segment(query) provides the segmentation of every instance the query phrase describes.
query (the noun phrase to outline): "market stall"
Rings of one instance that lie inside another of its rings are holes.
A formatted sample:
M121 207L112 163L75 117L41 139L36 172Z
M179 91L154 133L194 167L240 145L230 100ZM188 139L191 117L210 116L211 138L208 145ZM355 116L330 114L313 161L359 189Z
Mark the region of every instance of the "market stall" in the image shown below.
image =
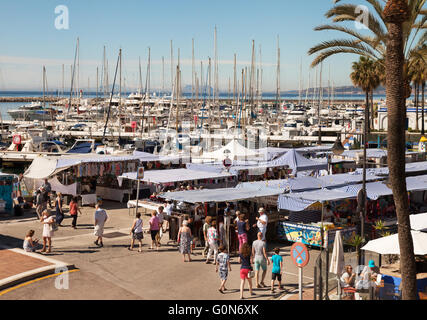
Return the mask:
M278 229L278 237L284 240L295 242L299 241L307 245L328 248L334 241L336 232L339 230L344 241L352 237L357 231L351 220L346 219L336 219L335 223L329 222L325 222L323 218L325 207L325 203L333 203L337 206L341 206L341 202L355 197L346 193L341 191L322 189L323 190L310 191L298 193L283 194L279 196L278 203L278 209L285 210L290 213L287 219L282 219L279 224ZM292 216L291 212L299 212L302 214ZM301 223L305 219L305 223Z
M70 156L70 155L54 157L37 157L28 169L24 174L24 181L28 190L35 191L44 183L44 179L48 179L54 192L60 192L64 195L81 197L81 201L82 205L92 205L96 203L97 197L114 200L116 199L121 190L127 190L126 185L122 189L118 186L116 177L126 171L135 170L141 161L138 156L118 156L91 154L89 155Z
M15 175L11 174L0 173L0 212L8 211L12 210L13 204L13 200L12 196L13 192L13 182L15 178Z

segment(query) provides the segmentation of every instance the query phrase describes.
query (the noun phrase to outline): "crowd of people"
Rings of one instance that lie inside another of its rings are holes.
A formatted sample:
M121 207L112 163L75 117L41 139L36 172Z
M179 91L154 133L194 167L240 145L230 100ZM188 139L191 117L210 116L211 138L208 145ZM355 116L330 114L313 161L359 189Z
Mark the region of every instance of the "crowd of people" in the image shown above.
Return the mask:
M252 279L255 278L255 287L260 289L268 286L264 283L268 266L272 263L271 293L274 293L274 285L277 280L279 289L282 290L281 276L283 265L283 261L278 248L274 249L274 255L269 258L266 249L266 235L268 218L263 207L258 210L259 214L256 218L256 223L251 226L245 214L233 210L228 202L224 210L224 219L221 223L223 228L224 221L229 220L230 226L229 232L235 232L238 239L238 261L240 265L240 298L244 299L243 294L246 282L248 282L250 294L254 295L252 283ZM217 219L210 215L204 217L202 205L198 204L194 210L196 216L184 215L178 231L177 243L179 252L183 258L183 262L191 262L195 241L193 232L196 220L202 228L205 245L203 255L206 264L213 262L220 279L219 291L224 294L227 290L225 286L231 269L231 259L229 251L230 237L224 234L224 230L220 231ZM58 192L55 198L54 211L48 199L50 191L49 186L45 184L37 191L37 214L43 226L42 236L43 246L39 253L52 253L52 237L59 226L63 226L64 214L62 194ZM151 237L151 244L148 250L160 249L162 235L170 228L169 224L173 209L172 201L167 201L164 206L160 206L157 210L152 212L148 224L148 231ZM93 243L99 247L103 247L103 240L104 226L108 219L107 213L102 207L102 200L98 199L94 215L94 235L96 239ZM143 221L139 211L132 223L130 232L131 238L130 246L126 249L133 251L136 240L139 246L138 252L142 252L142 242L144 238ZM77 197L73 197L69 205L69 214L72 218L71 227L76 230L77 224L77 216L82 214ZM23 246L25 251L34 252L40 240L34 238L35 230L30 230L26 235ZM250 245L248 231L252 228L256 228L258 238ZM46 207L49 205L54 214Z
M38 252L43 253L52 253L52 239L59 226L63 227L62 222L65 216L63 209L63 201L61 193L57 193L55 201L55 215L51 215L51 210L47 209L48 200L42 201L40 205L42 208L40 212L36 211L40 222L43 226L42 231L43 248ZM104 225L108 218L107 212L102 207L102 200L98 199L95 209L93 224L94 226L94 235L97 239L93 243L99 247L103 247L103 241ZM24 238L23 249L27 252L37 252L37 248L40 239L33 238L35 234L35 230L29 230ZM69 205L69 213L72 218L72 223L71 225L73 229L77 229L77 219L78 213L82 214L78 204L78 197L73 197ZM37 196L38 196L47 190L42 186L38 191Z

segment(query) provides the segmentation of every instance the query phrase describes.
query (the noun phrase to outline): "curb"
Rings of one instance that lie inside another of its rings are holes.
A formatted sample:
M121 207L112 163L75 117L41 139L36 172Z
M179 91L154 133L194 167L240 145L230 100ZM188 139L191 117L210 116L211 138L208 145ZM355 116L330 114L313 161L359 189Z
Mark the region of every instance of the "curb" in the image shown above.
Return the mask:
M24 272L5 278L0 280L0 291L31 280L44 276L57 273L58 271L63 273L64 269L69 270L75 269L75 265L39 255L31 252L27 252L21 249L13 249L0 246L0 249L9 250L13 252L21 254L51 263L51 265L42 267Z

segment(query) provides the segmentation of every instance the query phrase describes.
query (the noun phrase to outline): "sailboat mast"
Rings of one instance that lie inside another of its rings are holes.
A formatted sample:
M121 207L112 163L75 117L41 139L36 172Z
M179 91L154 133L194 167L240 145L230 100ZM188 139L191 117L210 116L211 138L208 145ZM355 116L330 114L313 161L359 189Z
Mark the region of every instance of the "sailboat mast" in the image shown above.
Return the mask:
M233 92L233 101L234 99L237 107L237 97L236 93L237 85L237 77L236 60L236 52L234 55L234 70L233 68L234 73L234 77ZM237 118L237 113L236 116Z
M318 144L321 145L321 117L320 112L322 101L323 94L322 81L323 63L321 63L320 68L319 88L319 95L318 114Z

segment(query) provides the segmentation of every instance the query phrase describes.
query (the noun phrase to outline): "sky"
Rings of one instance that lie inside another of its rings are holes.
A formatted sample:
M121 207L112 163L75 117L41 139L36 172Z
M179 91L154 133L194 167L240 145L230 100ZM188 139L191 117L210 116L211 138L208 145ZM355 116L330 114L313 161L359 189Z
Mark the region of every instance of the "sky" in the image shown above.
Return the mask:
M101 78L104 45L106 47L110 84L113 78L119 50L123 50L123 86L129 91L139 87L138 59L141 58L143 86L145 85L148 51L149 46L151 51L151 88L171 88L170 42L173 41L174 66L177 62L179 49L183 86L192 84L192 38L195 45L195 70L200 78L200 60L203 64L203 82L207 82L207 57L214 59L214 28L217 28L218 77L220 90L227 91L230 82L233 89L233 58L237 55L238 80L241 78L241 69L251 65L252 40L255 40L256 63L259 64L259 52L261 47L263 92L276 91L277 38L280 38L280 86L282 91L298 89L300 82L300 65L302 65L302 86L307 87L309 74L311 79L310 86L314 86L315 70L309 67L314 57L306 55L309 48L322 41L336 38L337 33L330 31L313 31L314 27L329 22L323 14L334 5L332 0L257 0L218 0L214 1L196 0L124 0L118 1L84 0L2 0L0 14L0 90L42 90L42 67L46 66L47 82L49 90L62 89L62 64L65 68L65 90L70 88L70 67L73 63L77 39L79 38L80 70L78 84L83 91L96 86L96 71L98 66ZM328 83L329 75L335 86L350 85L351 63L358 58L350 54L329 58L323 65L324 85ZM63 11L55 13L55 8L62 5L68 7L69 29L56 29L55 24L62 16ZM164 79L162 69L162 57L164 57ZM356 0L352 3L364 2Z

